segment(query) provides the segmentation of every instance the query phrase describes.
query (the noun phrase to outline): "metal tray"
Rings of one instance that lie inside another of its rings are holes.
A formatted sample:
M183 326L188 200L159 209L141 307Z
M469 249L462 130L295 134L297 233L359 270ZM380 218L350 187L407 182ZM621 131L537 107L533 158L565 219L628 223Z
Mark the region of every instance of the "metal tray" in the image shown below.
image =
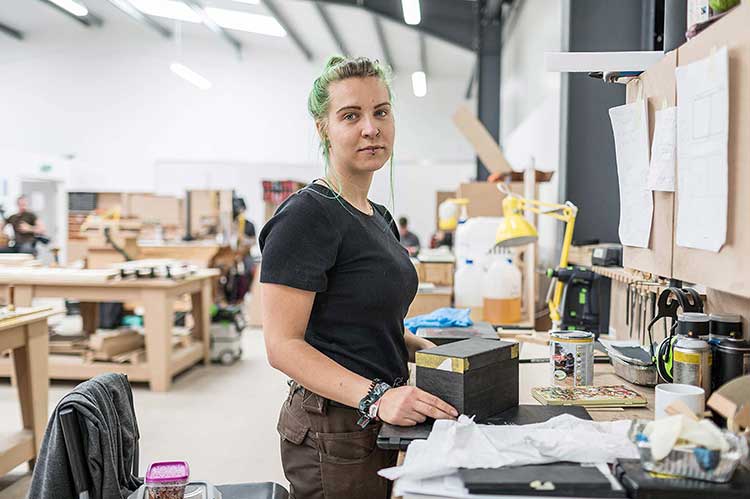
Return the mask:
M636 385L652 387L658 385L658 375L655 365L647 366L643 366L630 363L616 356L610 355L611 362L614 368L615 374L627 381Z
M638 440L637 436L642 433L649 421L645 420L634 420L629 431L629 437L636 445L639 451L642 468L648 471L673 476L683 477L719 483L725 483L730 481L738 465L748 454L748 445L745 439L727 431L722 431L730 446L730 450L722 454L717 465L712 469L704 469L699 463L694 452L695 446L679 446L675 448L661 461L656 461L652 458L650 443Z

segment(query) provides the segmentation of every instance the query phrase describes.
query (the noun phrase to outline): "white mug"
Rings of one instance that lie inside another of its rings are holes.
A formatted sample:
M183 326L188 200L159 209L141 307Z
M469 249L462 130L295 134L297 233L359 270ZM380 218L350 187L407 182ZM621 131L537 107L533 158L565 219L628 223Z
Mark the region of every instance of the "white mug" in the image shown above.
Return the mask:
M685 403L687 407L697 415L701 415L705 410L705 393L703 389L696 386L684 384L658 384L655 389L655 419L659 419L667 416L666 409L673 401L679 400Z

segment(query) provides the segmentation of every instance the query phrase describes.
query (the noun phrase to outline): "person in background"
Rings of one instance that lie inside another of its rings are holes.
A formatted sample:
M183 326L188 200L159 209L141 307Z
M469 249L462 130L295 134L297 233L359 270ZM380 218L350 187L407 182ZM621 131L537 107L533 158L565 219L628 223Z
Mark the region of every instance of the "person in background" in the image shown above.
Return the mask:
M32 212L28 210L28 200L25 195L21 195L17 199L18 212L5 219L5 224L13 226L14 235L13 238L15 252L22 253L35 254L35 246L36 236L44 234L45 227L42 221Z
M420 247L420 242L418 237L413 233L408 230L408 219L402 215L398 221L401 244L408 250L409 256L413 257L418 254Z

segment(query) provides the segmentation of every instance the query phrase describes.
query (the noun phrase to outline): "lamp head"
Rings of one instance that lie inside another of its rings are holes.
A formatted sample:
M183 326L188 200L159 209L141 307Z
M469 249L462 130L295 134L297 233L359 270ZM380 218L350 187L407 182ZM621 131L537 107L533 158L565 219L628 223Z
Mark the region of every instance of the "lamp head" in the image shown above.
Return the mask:
M538 240L538 234L536 228L522 215L523 204L522 199L512 195L508 195L503 201L503 220L496 233L496 246L505 247L519 246L529 244Z

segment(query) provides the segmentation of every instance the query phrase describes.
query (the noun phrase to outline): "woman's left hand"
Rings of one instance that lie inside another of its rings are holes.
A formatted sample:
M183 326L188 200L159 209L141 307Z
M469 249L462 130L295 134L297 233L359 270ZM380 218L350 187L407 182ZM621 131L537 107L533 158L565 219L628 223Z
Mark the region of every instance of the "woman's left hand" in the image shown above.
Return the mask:
M415 362L415 355L417 351L432 348L436 346L434 343L424 338L421 338L410 332L406 330L405 335L405 341L409 355L409 362Z

